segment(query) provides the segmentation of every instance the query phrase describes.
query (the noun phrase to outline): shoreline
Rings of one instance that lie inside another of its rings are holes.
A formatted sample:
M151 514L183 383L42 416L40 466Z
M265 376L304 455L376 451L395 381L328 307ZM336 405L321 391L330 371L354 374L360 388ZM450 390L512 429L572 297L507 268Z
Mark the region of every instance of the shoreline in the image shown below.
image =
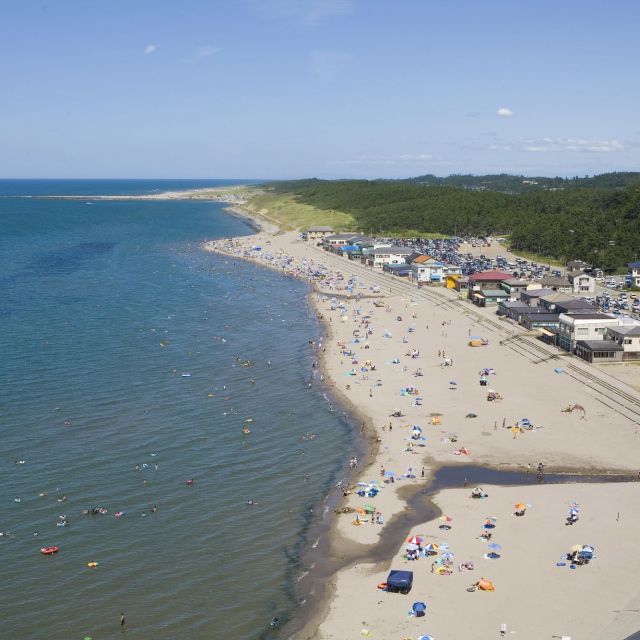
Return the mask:
M406 530L411 518L403 520L406 511L411 508L412 500L419 499L425 492L430 493L433 479L441 469L448 467L466 468L451 460L447 463L441 452L436 456L430 450L429 455L421 456L422 462L429 470L429 475L423 479L416 479L406 483L402 491L394 492L394 500L386 500L385 515L390 512L390 517L382 528L365 529L365 540L354 539L355 535L345 522L348 516L335 516L331 512L326 514L326 519L335 518L334 522L327 522L328 530L326 565L336 567L334 572L318 571L309 580L321 585L319 591L312 588L310 593L315 599L314 603L305 602L309 609L295 611L293 621L283 626L283 632L290 633L287 637L323 640L327 638L352 638L356 630L351 629L349 633L339 631L345 623L346 612L340 608L341 598L336 596L336 590L340 591L345 580L349 581L348 593L360 592L364 583L361 575L353 582L350 568L354 563L367 562L368 554L377 544L391 536L388 532L398 525L400 531ZM358 475L358 479L376 477L375 467L384 458L390 434L381 432L380 427L374 428L375 423L380 421L380 415L372 408L368 410L362 407L366 397L358 388L346 393L339 384L338 356L334 344L340 338L339 325L331 322L335 315L327 319L326 294L352 307L355 298L336 290L329 291L317 281L306 277L304 266L314 252L306 245L295 242L294 237L284 238L284 234L278 234L277 243L275 232L261 233L253 237L253 245L265 245L262 252L244 253L242 238L220 240L204 244L205 250L214 251L235 259L241 258L276 270L283 274L306 280L310 286L309 296L312 307L323 324L325 332L325 346L327 352L321 354L321 369L341 405L356 409L353 414L364 413L368 427L376 429L370 436L371 442L366 455L367 464ZM597 454L591 457L565 455L551 463L554 470L566 470L570 474L563 477L563 481L572 486L584 486L575 482L585 470L593 477L598 486L614 479L620 481L612 471L614 469L626 475L623 479L629 481L636 478L636 469L630 458L613 460ZM485 473L495 469L503 473L505 469L522 473L528 467L520 455L506 463L487 450L481 458L475 458L471 464L480 465ZM408 302L397 296L378 294L374 298L383 299L395 309L404 309L403 313L408 313ZM390 553L391 547L396 551L401 545L401 535L385 550L383 556L375 560L378 565L390 566L394 553ZM629 487L631 492L637 492L636 483L628 482L617 487ZM353 614L353 618L365 620L366 610ZM342 502L352 507L356 501L350 495ZM450 317L464 320L465 313L459 314L455 309ZM313 557L312 549L307 549L302 559ZM482 443L476 440L473 445L474 453ZM536 371L541 370L530 363L524 366ZM439 493L433 496L436 506L441 497ZM244 213L249 218L256 214L245 209ZM336 563L336 556L339 552L345 557ZM321 261L324 256L320 254L310 259ZM496 434L497 423L493 432L482 433L488 436ZM298 256L288 261L287 253ZM540 485L546 487L566 486L568 485ZM359 552L353 553L358 549L365 549L364 555ZM552 445L546 444L541 451L547 450ZM573 419L573 429L580 425ZM373 335L372 348L378 339ZM352 396L355 390L358 394L358 400ZM389 634L394 626L390 621ZM363 304L371 300L363 297ZM432 518L424 526L434 523ZM448 496L446 488L442 496ZM560 494L557 489L550 493ZM272 259L264 258L268 253ZM561 454L564 448L557 448ZM323 504L330 498L328 494ZM442 334L446 338L446 333L443 329ZM451 639L460 636L450 635ZM437 310L432 309L434 317ZM394 526L396 519L400 524Z

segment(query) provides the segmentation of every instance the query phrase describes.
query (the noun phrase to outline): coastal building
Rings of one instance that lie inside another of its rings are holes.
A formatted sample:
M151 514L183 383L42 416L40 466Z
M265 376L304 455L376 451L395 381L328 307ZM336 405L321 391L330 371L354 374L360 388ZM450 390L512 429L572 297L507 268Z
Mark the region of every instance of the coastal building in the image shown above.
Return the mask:
M574 299L564 293L557 292L553 292L539 298L538 306L542 307L549 312L556 312L557 305L568 304Z
M640 288L640 262L632 262L628 264L629 274L628 278L630 279L630 286Z
M472 291L471 296L472 302L477 305L483 307L495 306L500 302L507 300L510 297L504 289L481 289L483 290Z
M608 314L596 312L597 313L564 313L559 315L559 323L557 335L557 346L573 354L578 340L588 341L602 340L608 327L616 327L620 325L620 321L614 316Z
M330 235L334 234L334 229L329 226L309 226L306 232L307 240L311 242L321 240Z
M591 270L592 266L581 260L574 260L566 263L566 266L568 274L574 274Z
M572 312L577 313L586 312L588 313L596 311L596 307L591 303L587 301L574 298L568 299L570 300L555 302L555 313L568 313Z
M567 278L571 286L571 291L574 293L595 293L595 283L596 281L594 277L588 274L579 271L577 272L572 272L568 273Z
M392 246L380 246L371 250L368 257L368 263L375 268L382 268L383 265L388 264L406 264L407 257L412 255L413 251L412 248Z
M511 278L502 282L501 283L500 287L508 294L510 298L515 299L519 298L521 293L528 289L529 283L518 279Z
M545 288L539 288L535 289L528 289L520 293L520 299L524 302L531 306L539 306L541 298L545 296L553 293L553 290Z
M529 305L521 301L503 300L498 303L497 315L506 317L519 323L519 314L529 311L529 312L537 310L537 308L533 309Z
M609 362L618 362L622 361L623 349L617 342L609 340L581 340L576 343L575 350L575 355L588 362L598 364Z
M457 289L457 286L460 279L462 277L461 274L445 274L445 287L448 289Z
M382 268L384 272L390 273L390 274L402 277L409 277L411 274L411 265L404 263L406 264L383 264Z
M416 282L421 283L440 283L444 277L444 264L429 256L422 255L415 258L411 264L411 279Z
M548 288L556 291L568 293L572 291L572 285L568 277L546 276L540 279L540 283L543 288Z
M529 310L531 311L522 312L519 316L519 324L529 331L539 330L546 329L544 330L557 329L559 326L559 314L555 313L548 313Z
M351 232L346 233L342 233L327 235L322 239L323 248L326 250L332 251L346 245L354 245L356 242L365 238L365 236Z
M624 325L616 327L607 327L605 334L605 339L613 341L622 347L622 361L640 360L640 324L634 324L629 326Z
M479 291L485 289L493 290L495 291L501 287L501 283L507 280L510 280L514 277L510 274L499 271L484 271L482 272L474 273L468 277L469 296L471 297L473 291Z

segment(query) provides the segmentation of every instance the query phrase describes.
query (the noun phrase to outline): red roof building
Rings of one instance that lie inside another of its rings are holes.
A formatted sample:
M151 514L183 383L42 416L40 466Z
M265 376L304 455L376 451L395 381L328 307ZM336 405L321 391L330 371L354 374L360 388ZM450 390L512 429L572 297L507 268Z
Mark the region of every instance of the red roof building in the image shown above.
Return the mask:
M472 274L468 278L469 285L469 290L496 289L500 288L500 284L504 281L512 279L512 274L508 274L500 271L485 271Z

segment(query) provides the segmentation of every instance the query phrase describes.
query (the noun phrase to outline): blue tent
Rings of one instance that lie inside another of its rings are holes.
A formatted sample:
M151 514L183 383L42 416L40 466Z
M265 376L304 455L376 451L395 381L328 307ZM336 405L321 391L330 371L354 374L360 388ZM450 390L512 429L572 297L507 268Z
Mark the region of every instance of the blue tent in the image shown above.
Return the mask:
M394 591L407 594L411 589L413 581L413 571L395 570L391 570L386 581L388 591Z

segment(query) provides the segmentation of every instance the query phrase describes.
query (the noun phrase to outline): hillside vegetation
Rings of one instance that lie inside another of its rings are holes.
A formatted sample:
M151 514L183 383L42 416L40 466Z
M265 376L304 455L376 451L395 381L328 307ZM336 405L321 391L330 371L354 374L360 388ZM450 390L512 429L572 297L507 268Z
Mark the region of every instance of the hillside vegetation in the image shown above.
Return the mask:
M415 180L397 181L377 181L355 180L326 181L314 179L273 183L265 187L275 194L289 194L297 202L320 210L344 213L352 217L358 229L371 234L400 234L405 230L453 235L487 235L510 234L512 251L528 251L560 260L581 259L610 271L618 269L636 256L640 242L640 182L631 180L630 176L639 174L608 174L600 177L577 179L572 187L555 190L539 188L523 193L507 193L492 189L475 190L458 186L424 184ZM487 181L491 176L476 177ZM594 185L611 184L609 188ZM623 181L614 176L626 176Z

